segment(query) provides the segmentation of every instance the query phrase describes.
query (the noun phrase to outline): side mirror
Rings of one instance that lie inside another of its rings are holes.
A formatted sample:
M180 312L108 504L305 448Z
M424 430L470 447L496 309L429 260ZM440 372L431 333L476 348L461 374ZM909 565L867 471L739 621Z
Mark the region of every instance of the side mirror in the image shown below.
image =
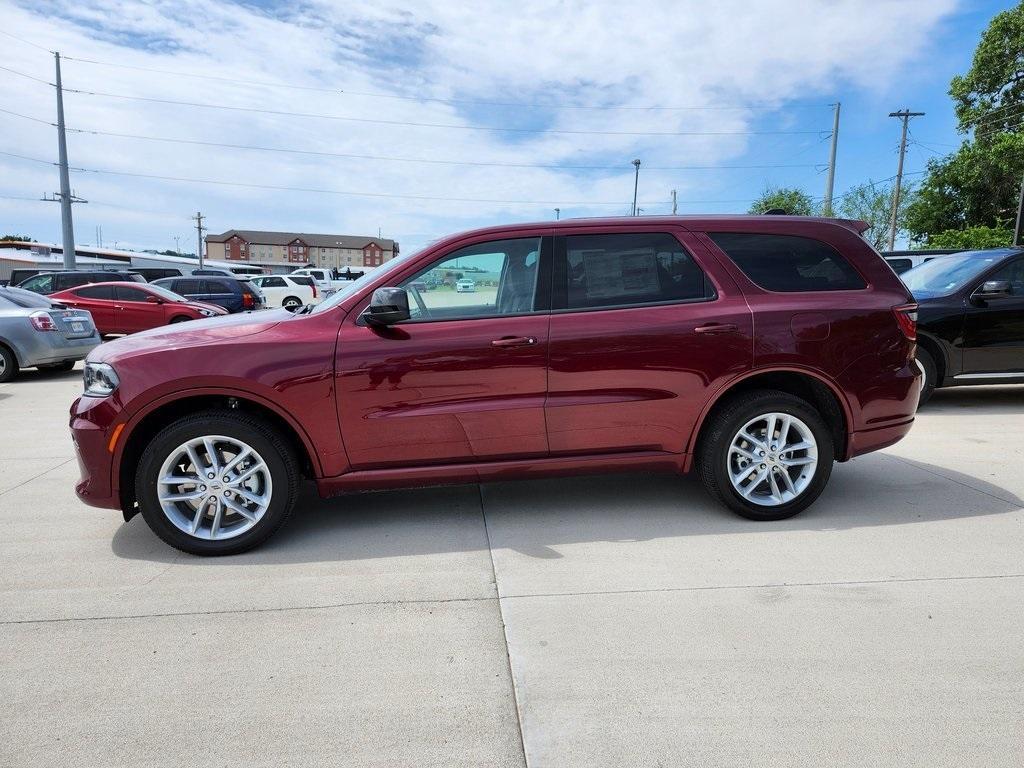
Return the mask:
M362 314L362 318L370 325L382 327L388 326L410 319L410 314L408 296L404 288L384 287L375 290L369 305Z
M164 300L159 297L150 295L146 298L147 303L159 304L163 304Z
M1010 282L1005 280L991 280L983 283L974 293L972 298L979 300L986 301L1008 298L1012 295Z

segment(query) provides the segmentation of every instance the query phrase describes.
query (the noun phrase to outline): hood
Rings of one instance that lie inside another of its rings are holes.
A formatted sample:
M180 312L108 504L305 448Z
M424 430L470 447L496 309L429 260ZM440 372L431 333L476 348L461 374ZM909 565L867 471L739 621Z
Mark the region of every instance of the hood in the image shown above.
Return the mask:
M207 318L200 321L164 326L133 334L102 344L89 354L87 360L95 362L110 362L116 359L161 350L179 349L250 336L263 332L294 316L288 310L280 309Z

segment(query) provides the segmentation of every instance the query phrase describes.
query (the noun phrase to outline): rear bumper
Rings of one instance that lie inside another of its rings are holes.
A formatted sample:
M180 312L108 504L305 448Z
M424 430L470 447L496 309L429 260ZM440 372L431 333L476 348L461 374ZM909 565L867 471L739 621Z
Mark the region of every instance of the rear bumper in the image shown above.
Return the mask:
M21 367L30 367L69 360L80 360L85 358L91 350L100 344L101 340L97 332L91 336L78 339L69 339L58 333L50 332L36 332L16 349Z
M850 436L849 445L849 458L855 457L887 447L901 440L910 430L914 422L913 418L898 424L853 432Z
M81 501L91 506L112 509L121 509L119 494L112 487L112 455L108 450L110 415L103 398L79 397L71 406L70 420L71 434L80 471L80 479L75 488L76 494Z

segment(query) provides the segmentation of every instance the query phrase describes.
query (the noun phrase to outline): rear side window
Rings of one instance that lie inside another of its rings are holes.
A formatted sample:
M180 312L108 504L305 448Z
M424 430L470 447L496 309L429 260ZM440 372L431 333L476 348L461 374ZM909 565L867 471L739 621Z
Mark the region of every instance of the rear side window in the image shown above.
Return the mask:
M172 289L174 292L196 294L203 293L201 281L193 279L186 279L174 281Z
M266 277L268 278L263 278L260 284L263 287L273 288L284 287L288 287L283 278L279 277Z
M108 300L112 300L115 298L114 293L114 287L110 285L100 284L85 286L76 290L74 294L82 298Z
M887 258L886 260L892 268L897 274L901 274L913 267L912 259L900 258Z
M564 237L564 251L555 258L556 309L583 309L692 301L714 298L714 289L702 271L674 237L664 233L572 235Z
M708 233L708 235L753 282L766 290L778 292L803 292L865 289L866 285L863 279L842 255L826 243L810 238L797 236L744 233Z

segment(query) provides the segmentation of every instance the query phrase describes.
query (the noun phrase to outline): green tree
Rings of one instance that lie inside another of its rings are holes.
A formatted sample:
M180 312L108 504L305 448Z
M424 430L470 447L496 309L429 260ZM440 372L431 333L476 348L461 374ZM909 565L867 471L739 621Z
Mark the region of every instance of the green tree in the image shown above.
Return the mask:
M818 215L819 207L810 195L801 189L793 187L777 187L767 186L762 194L750 207L749 213L758 214L771 209L782 209L789 215Z
M960 132L970 135L956 152L929 162L926 177L920 186L915 202L908 208L906 226L915 241L934 245L941 233L984 227L994 230L1006 229L1015 218L1024 162L1024 2L1014 8L997 15L983 34L968 72L951 80L950 94L953 98Z
M894 185L885 183L875 183L869 179L868 182L850 187L839 199L836 209L839 215L845 218L865 221L870 226L864 236L879 250L887 248L890 224L892 200ZM906 234L903 224L907 210L915 198L914 188L904 186L901 190L901 196L897 221L897 236L900 237Z
M27 235L7 234L0 237L0 242L12 242L16 241L37 242Z
M929 247L954 249L973 250L991 248L1006 247L1012 244L1013 232L1010 228L979 226L960 230L947 230L931 236L928 243Z

